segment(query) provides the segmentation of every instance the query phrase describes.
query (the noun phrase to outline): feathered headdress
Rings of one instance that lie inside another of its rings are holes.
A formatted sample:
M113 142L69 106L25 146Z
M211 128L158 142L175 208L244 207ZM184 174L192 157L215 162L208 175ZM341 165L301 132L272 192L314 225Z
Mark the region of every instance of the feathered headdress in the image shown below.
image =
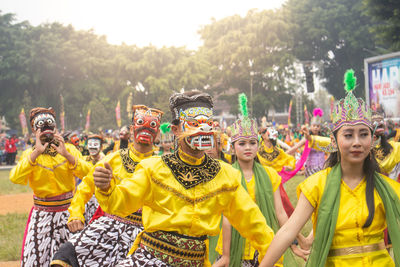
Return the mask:
M315 108L313 111L313 117L311 121L311 124L315 124L320 125L322 124L322 118L324 113L322 109L318 108Z
M356 86L357 79L354 75L354 70L350 69L351 70L347 70L344 76L344 81L346 94L345 98L340 100L335 106L332 115L332 119L333 127L332 132L338 129L344 125L349 125L364 124L372 129L371 116L371 110L361 98L356 98L353 93Z
M240 93L242 94L239 94L239 104L240 118L237 120L235 122L231 127L232 131L231 141L234 142L241 138L256 138L258 137L257 128L257 124L255 120L248 117L247 101L247 97L244 93Z

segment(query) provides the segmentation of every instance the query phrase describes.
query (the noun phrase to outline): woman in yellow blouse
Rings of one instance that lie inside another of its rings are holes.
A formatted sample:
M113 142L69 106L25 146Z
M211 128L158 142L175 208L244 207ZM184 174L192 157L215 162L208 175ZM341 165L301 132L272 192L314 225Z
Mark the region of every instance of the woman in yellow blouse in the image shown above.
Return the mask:
M266 251L273 236L273 232L268 226L264 217L257 206L241 186L239 181L240 173L228 164L213 159L206 155L204 151L211 148L213 143L212 122L212 111L213 103L211 98L208 94L195 91L190 91L180 94L174 94L170 99L170 106L173 117L171 129L178 140L178 148L175 153L143 160L138 165L132 178L125 179L115 186L115 178L106 170L102 168L96 168L94 179L96 187L96 196L103 210L122 217L143 206L143 221L144 231L136 239L131 255L125 260L120 262L118 266L162 266L209 266L206 237L210 235L214 236L218 234L221 215L223 213L240 233L249 240L259 252L261 259Z
M68 208L70 204L75 186L75 182L74 175L80 178L84 177L90 168L90 164L83 160L80 152L71 144L65 144L63 138L57 132L55 118L55 112L50 108L33 108L30 113L30 119L32 132L36 133L36 141L35 146L24 151L18 163L10 172L10 181L17 184L25 185L29 184L33 192L34 204L26 228L21 259L21 266L48 266L53 255L58 249L61 244L68 240L70 233L66 225L68 217Z
M258 145L258 131L256 121L247 116L247 108L241 106L242 116L232 127L232 140L233 150L237 160L232 166L241 171L242 175L241 182L243 186L247 191L252 199L260 208L268 223L275 231L286 222L288 218L282 205L279 188L281 178L273 168L262 165L254 161L257 155ZM242 238L231 226L228 220L224 216L223 221L223 229L220 234L216 250L221 256L212 267L227 266L258 266L258 253L250 244L249 240ZM292 255L288 255L285 259L286 266L292 266L296 264ZM296 254L305 258L305 252L301 251L297 246L293 245L293 249ZM247 99L244 94L240 94L239 99L241 104L247 103ZM281 262L278 266L282 266Z
M260 266L273 266L307 220L312 214L315 238L308 261L306 266L396 266L400 263L400 226L398 220L400 213L400 184L378 173L379 167L372 152L373 140L373 127L371 121L371 111L362 100L355 97L352 92L356 83L353 71L348 71L345 76L347 96L335 106L333 116L333 134L334 144L338 151L331 154L327 162L328 168L311 176L298 186L299 201L294 212L287 222L276 235L263 261ZM395 263L384 246L383 231L387 226L393 242L394 256Z

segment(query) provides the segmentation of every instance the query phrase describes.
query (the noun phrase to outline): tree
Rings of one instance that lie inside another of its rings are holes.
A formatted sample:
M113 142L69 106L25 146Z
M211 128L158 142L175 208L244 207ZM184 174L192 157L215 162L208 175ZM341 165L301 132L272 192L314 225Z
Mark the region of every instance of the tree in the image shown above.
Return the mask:
M346 70L350 68L354 69L356 73L359 88L364 88L363 71L363 62L364 58L371 56L368 51L374 50L375 44L375 36L368 31L373 24L368 16L364 13L364 7L361 0L289 0L284 7L284 11L288 22L292 25L291 32L294 37L293 53L295 57L302 61L312 61L321 62L326 83L325 86L332 95L336 98L340 98L344 96L343 83L343 77ZM364 96L363 90L356 90L357 96Z
M219 21L213 20L211 24L204 27L199 31L205 45L200 50L207 55L209 61L212 65L212 75L210 79L210 86L216 93L227 92L232 88L237 88L241 92L245 92L249 99L249 111L253 110L253 116L260 117L267 115L270 105L278 106L284 104L276 100L283 98L288 102L289 96L294 90L294 85L289 82L295 75L292 63L293 58L289 50L291 41L288 24L283 19L283 14L278 11L264 11L250 10L244 18L237 15L225 18ZM224 96L231 104L232 112L237 113L237 96Z
M377 36L377 44L384 48L383 51L388 52L384 49L389 49L391 51L400 51L400 1L396 0L364 0L365 7L367 12L373 19L376 24L371 27L371 32ZM380 52L382 52L382 48Z

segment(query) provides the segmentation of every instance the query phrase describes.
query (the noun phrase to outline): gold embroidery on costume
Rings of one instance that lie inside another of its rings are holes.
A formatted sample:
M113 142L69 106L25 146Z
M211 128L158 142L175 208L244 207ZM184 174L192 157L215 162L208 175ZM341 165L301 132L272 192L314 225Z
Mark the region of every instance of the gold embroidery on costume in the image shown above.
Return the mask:
M392 152L393 148L390 151L390 152L385 155L384 151L382 147L375 147L374 150L375 152L375 156L378 160L383 161L386 157L388 155Z
M136 167L138 163L138 162L133 161L133 160L129 155L129 148L125 148L123 149L119 149L122 162L122 164L127 172L129 173L133 173L134 172Z
M221 168L220 163L206 155L203 162L199 165L188 165L179 158L178 151L173 154L167 154L162 156L162 161L166 164L173 174L176 180L183 186L187 189L191 188L199 184L212 180L217 175Z
M88 162L91 162L94 166L97 162L95 158L94 158L90 155L86 156L85 160Z
M224 187L212 192L198 198L194 198L194 199L187 196L175 189L165 184L151 176L151 180L156 184L162 188L172 193L176 196L188 202L193 205L211 198L221 193L226 192L232 192L236 190L238 186L230 187Z
M53 157L57 155L58 154L57 150L53 147L52 148L51 144L56 144L54 145L58 146L58 141L54 140L51 142L50 142L43 153L43 154L47 154ZM35 144L32 148L32 152L35 148Z
M260 146L258 153L265 159L269 161L273 161L274 159L278 157L280 152L279 151L276 147L273 147L273 151L269 153L265 151L266 150L262 147L264 146Z

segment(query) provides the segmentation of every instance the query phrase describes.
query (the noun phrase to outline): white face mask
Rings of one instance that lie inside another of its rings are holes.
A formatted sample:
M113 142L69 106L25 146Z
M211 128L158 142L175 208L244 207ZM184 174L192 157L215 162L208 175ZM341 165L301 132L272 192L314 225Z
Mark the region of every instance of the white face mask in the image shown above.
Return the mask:
M88 146L89 154L93 156L98 154L100 151L101 145L101 141L98 139L89 139L88 142Z
M206 150L214 148L213 124L212 115L212 110L208 108L202 107L193 107L185 110L180 110L180 119L182 127L182 131L190 133L190 135L184 139L187 144L194 150Z

